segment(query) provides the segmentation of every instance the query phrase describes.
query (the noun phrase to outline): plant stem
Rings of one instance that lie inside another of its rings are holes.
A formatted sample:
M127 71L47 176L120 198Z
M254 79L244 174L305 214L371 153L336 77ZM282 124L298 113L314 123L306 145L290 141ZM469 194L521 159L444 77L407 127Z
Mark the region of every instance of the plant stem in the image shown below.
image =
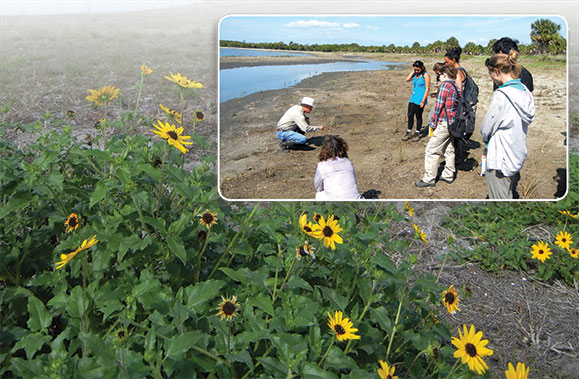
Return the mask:
M332 338L330 343L326 352L318 364L318 367L321 367L321 365L327 356L330 350L334 343L334 338Z
M158 201L157 208L156 217L158 218L160 214L160 205L164 180L164 169L167 153L167 147L165 144L164 149L164 151L162 160L161 171L161 177L159 181Z
M394 325L392 331L389 342L386 354L386 360L388 359L391 348L392 343L396 332L398 323L403 301L403 296L401 296Z
M231 347L230 343L231 335L231 322L229 319L228 324L228 354L232 353L231 352Z
M225 249L219 258L210 274L209 275L207 279L208 280L210 279L219 267L221 263L241 233L249 223L253 216L257 210L260 204L260 202L258 202L252 211L243 225L241 226L236 234Z
M208 229L206 237L204 243L204 245L200 253L198 254L197 259L197 265L195 273L195 280L196 284L199 280L199 278L201 267L201 258L205 251L208 245L210 229Z
M447 377L449 378L453 377L450 375L453 374L456 369L457 368L459 363L462 360L458 359L457 360L451 369L452 370L448 373Z
M442 265L437 276L436 282L438 283L439 280L443 269L444 267L449 254L448 251L445 255L445 257L443 261Z

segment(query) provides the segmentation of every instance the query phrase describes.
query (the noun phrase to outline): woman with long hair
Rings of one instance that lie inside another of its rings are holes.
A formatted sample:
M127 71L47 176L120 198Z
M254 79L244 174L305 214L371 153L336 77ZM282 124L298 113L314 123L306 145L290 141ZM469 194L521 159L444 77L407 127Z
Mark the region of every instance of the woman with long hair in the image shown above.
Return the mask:
M521 67L517 61L519 53L515 50L511 50L508 54L496 53L485 62L489 75L498 88L493 94L490 105L481 127L482 140L486 145L486 168L485 177L488 193L490 199L514 199L516 191L516 184L520 175L519 173L526 159L527 154L526 139L529 124L534 120L535 108L533 96L527 87L518 79L521 72Z
M427 101L430 84L430 78L422 61L417 60L413 64L413 70L406 78L406 82L412 81L413 87L408 106L408 124L406 133L403 139L405 141L411 138L412 130L414 126L414 119L416 116L416 130L413 137L419 139L424 136L421 134L422 120L422 114Z

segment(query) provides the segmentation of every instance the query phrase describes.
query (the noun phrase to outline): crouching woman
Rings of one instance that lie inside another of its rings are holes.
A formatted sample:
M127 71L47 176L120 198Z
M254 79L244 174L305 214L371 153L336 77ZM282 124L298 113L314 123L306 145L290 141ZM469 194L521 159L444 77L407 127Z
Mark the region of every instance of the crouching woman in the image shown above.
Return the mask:
M314 180L314 186L316 191L315 200L349 200L364 199L359 192L352 162L347 158L348 144L340 137L330 135L324 137L322 144Z
M486 155L486 169L485 176L489 199L513 199L516 192L516 183L527 156L526 137L529 124L533 121L535 114L535 107L533 97L530 91L517 79L521 71L521 66L517 63L518 53L515 49L508 54L496 53L485 62L488 71L491 78L499 87L494 93L487 113L482 123L481 130L483 142L487 144Z

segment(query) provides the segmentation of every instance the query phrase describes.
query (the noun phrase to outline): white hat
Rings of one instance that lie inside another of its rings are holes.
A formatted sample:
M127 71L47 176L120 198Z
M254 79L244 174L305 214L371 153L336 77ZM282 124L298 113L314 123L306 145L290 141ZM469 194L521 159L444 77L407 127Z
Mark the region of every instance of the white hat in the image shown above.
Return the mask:
M302 102L301 100L301 105L304 105L313 107L314 101L314 99L309 97L303 97Z

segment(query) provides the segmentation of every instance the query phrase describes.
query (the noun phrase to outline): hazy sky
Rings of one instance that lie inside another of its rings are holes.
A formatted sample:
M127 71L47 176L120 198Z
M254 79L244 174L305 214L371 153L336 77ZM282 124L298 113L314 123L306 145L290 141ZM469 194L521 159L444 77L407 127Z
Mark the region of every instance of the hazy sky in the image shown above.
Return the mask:
M64 14L93 13L102 13L128 11L138 11L155 9L172 8L186 5L201 1L199 0L99 0L0 0L0 14L4 16L9 15L41 15Z
M547 18L561 26L560 34L566 38L567 27L564 18L558 17L528 16L524 17L512 16L461 16L457 17L449 16L337 16L323 17L315 16L230 16L220 21L220 40L234 40L250 42L275 42L282 41L286 43L291 41L304 44L323 43L357 43L361 45L388 45L392 43L397 46L412 45L415 41L424 46L437 40L445 41L452 36L456 37L461 45L471 42L485 46L490 39L506 36L517 39L524 44L531 43L530 36L531 24L538 19Z

